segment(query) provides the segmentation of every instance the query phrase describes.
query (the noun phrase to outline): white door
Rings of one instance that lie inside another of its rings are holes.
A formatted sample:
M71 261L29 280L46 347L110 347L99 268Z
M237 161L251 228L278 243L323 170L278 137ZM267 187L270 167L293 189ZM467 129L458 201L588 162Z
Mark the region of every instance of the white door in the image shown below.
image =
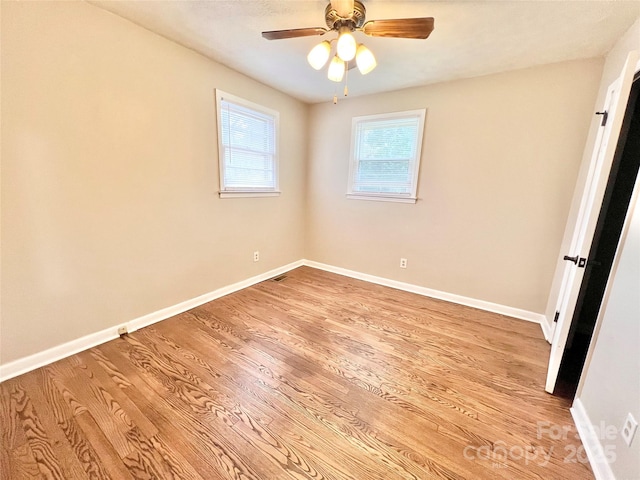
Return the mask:
M630 52L621 75L609 88L600 118L606 117L606 123L599 128L575 225L569 251L563 256L564 272L556 310L557 322L553 331L552 344L545 390L550 393L554 391L580 288L597 221L617 144L638 58L637 52Z

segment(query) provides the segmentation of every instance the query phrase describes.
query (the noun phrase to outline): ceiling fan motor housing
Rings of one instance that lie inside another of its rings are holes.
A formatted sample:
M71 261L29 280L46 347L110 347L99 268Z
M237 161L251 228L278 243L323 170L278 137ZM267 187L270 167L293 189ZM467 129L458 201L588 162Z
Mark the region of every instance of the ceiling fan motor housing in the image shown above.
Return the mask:
M348 26L352 31L363 26L365 22L366 9L360 1L355 0L352 14L347 17L341 17L336 10L332 8L331 3L328 4L325 10L325 18L328 28L332 30L338 30L343 26Z

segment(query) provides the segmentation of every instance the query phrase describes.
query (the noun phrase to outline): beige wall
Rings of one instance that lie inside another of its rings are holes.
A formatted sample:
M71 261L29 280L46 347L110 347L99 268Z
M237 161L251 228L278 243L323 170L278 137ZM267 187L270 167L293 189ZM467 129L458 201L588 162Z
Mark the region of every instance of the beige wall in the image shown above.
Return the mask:
M312 106L310 122L312 135L309 150L307 218L307 258L332 265L538 313L544 312L590 121L603 65L601 60L585 60L552 65L405 90ZM417 205L353 200L345 198L352 116L413 109L428 108ZM408 269L399 269L400 256L408 259Z
M304 188L308 109L306 105L111 14L82 2L2 2L2 289L1 358L3 364L172 305L297 260L303 257ZM219 88L280 111L281 117L281 198L219 199L214 88ZM252 262L252 251L261 251L260 263Z

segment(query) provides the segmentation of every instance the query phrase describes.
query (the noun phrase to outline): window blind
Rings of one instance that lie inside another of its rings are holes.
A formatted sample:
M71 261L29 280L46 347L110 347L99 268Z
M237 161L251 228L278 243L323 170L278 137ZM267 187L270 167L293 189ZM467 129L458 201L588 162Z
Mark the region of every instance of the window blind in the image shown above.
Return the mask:
M372 120L361 120L356 123L353 156L353 175L351 189L351 193L374 194L391 194L395 196L413 196L416 182L417 166L419 159L419 150L418 141L421 125L421 118L418 114L410 116Z
M275 157L276 151L276 120L274 116L232 102L225 99L220 99L220 120L222 176L221 190L275 190L277 186Z

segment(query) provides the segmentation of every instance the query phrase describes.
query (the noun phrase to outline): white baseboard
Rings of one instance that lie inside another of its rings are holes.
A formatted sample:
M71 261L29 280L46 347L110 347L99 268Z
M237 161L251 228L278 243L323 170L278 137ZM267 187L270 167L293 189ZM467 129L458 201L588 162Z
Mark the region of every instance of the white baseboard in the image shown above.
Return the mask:
M118 337L118 328L125 327L131 332L152 324L179 314L208 302L258 283L303 265L303 260L297 261L250 278L218 289L200 296L100 331L82 337L43 351L8 363L0 366L0 383L38 368L114 339Z
M0 383L4 381L74 354L117 338L119 327L125 327L131 332L179 314L208 302L276 276L303 265L394 288L430 297L541 324L545 333L546 317L541 314L457 295L354 271L304 259L283 266L183 302L82 337L46 350L8 363L0 366Z
M425 296L475 308L536 323L542 325L547 323L545 315L516 308L502 305L449 293L407 283L380 277L321 263L308 260L303 260L303 264L307 266L347 276L353 278Z
M541 327L546 341L551 344L552 342L552 331L553 333L552 327L549 323L546 316L543 315L543 317L540 322Z
M118 328L127 324L122 324L99 331L48 349L8 363L0 365L0 383L10 379L54 362L98 345L114 339L118 337Z
M606 460L606 455L597 433L580 399L576 397L570 410L588 459L594 474L596 480L615 480L615 476L609 464Z

